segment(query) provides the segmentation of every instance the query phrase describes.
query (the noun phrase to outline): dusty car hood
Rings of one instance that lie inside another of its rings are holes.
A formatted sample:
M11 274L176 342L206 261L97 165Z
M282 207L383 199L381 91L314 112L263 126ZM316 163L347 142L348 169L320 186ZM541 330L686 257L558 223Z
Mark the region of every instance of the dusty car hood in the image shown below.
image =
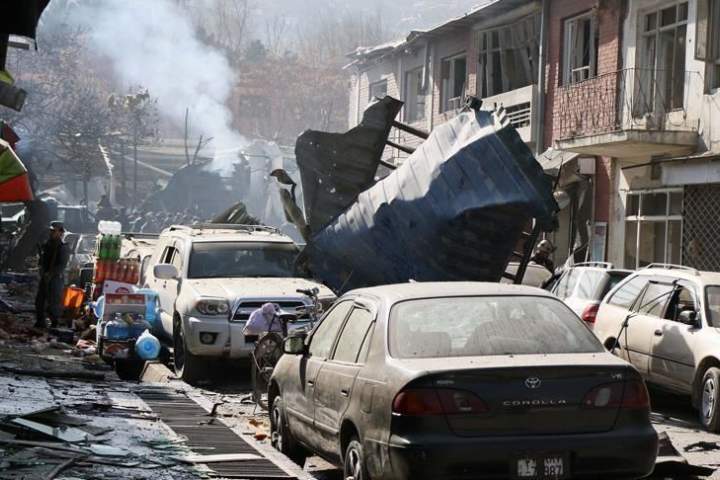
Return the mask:
M305 289L316 287L320 289L319 297L334 297L333 292L322 284L307 279L297 278L213 278L209 279L193 279L184 281L200 296L207 297L217 297L230 299L245 298L284 297L297 297L302 295L296 292L297 289Z

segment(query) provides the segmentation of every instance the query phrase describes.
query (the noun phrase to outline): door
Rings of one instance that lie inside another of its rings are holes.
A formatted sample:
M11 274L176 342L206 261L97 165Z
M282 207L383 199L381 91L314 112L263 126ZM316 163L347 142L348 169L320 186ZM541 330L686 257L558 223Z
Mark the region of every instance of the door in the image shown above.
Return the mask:
M315 384L320 369L330 356L337 334L353 305L353 300L344 300L335 304L322 319L311 334L307 354L297 358L297 362L293 365L294 371L290 372L281 392L283 396L289 427L294 436L312 448L318 448L321 441L314 428L314 404Z
M654 331L660 327L665 308L674 289L673 283L651 280L634 306L635 311L628 321L628 325L624 333L619 339L624 348L625 358L638 368L643 375L650 375L650 360L653 347Z
M339 455L339 435L341 424L353 394L353 386L364 360L360 358L361 349L374 319L373 311L363 306L355 305L346 322L338 339L337 344L331 357L322 367L317 379L314 399L315 403L315 430L320 434L322 442L320 449L328 455Z
M158 279L153 276L154 284L154 288L158 293L160 316L163 328L167 335L172 339L173 327L174 307L178 292L179 281L174 279ZM170 239L167 244L162 253L158 263L169 264L174 264L180 274L182 271L182 257L179 248L180 241L176 240Z
M663 318L654 332L654 341L651 365L651 379L656 382L686 393L690 393L694 375L695 364L694 345L701 329L700 311L697 292L692 285L679 281L677 286L667 307ZM679 314L684 311L695 311L698 321L697 325L688 325L679 321Z

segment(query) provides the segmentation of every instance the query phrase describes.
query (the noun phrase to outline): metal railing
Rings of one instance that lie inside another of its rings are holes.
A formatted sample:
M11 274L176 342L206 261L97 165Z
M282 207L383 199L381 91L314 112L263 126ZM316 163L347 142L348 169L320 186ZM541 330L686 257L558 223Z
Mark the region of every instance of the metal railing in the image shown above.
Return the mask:
M629 68L597 76L584 81L563 86L557 90L554 110L556 138L562 139L632 129L662 130L675 129L693 129L693 121L687 117L687 108L690 95L702 90L702 76L697 72L642 68ZM681 112L677 116L674 112Z

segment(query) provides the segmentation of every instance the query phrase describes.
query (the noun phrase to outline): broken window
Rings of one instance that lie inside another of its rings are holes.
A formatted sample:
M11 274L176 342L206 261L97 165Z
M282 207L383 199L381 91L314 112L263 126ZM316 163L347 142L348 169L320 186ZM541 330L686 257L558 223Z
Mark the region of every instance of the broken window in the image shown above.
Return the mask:
M639 25L641 33L637 70L637 83L634 108L636 117L649 113L662 113L684 107L684 100L686 76L685 69L685 51L686 47L688 3L683 2L665 8L647 13L641 16Z
M597 75L597 62L599 37L596 18L594 14L588 13L566 20L564 28L565 36L564 45L563 84L567 85L582 82Z
M539 15L532 15L512 24L497 29L481 31L476 34L476 44L479 52L478 79L477 93L483 98L489 97L520 88L533 84L537 76L539 26Z
M697 10L696 54L696 59L707 62L707 69L706 74L708 91L720 88L720 0L698 0L697 6Z
M405 118L406 122L411 123L420 121L425 118L425 94L423 90L423 75L424 69L421 67L406 73L406 83Z
M467 74L465 53L443 59L441 63L441 94L440 113L461 108L465 89L466 75Z
M384 98L387 94L387 80L383 80L370 84L369 89L369 101L371 102L375 99L380 99Z

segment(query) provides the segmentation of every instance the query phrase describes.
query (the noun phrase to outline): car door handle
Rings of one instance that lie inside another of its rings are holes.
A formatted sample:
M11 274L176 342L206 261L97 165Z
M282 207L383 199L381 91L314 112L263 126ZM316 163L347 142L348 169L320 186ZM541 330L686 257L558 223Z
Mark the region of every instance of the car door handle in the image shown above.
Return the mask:
M314 386L314 381L310 380L308 380L307 383L308 386Z
M654 335L657 336L661 336L663 335L663 331L659 329L658 329L654 331Z
M348 390L344 389L340 390L340 392L343 397L348 397L349 395L349 394Z

